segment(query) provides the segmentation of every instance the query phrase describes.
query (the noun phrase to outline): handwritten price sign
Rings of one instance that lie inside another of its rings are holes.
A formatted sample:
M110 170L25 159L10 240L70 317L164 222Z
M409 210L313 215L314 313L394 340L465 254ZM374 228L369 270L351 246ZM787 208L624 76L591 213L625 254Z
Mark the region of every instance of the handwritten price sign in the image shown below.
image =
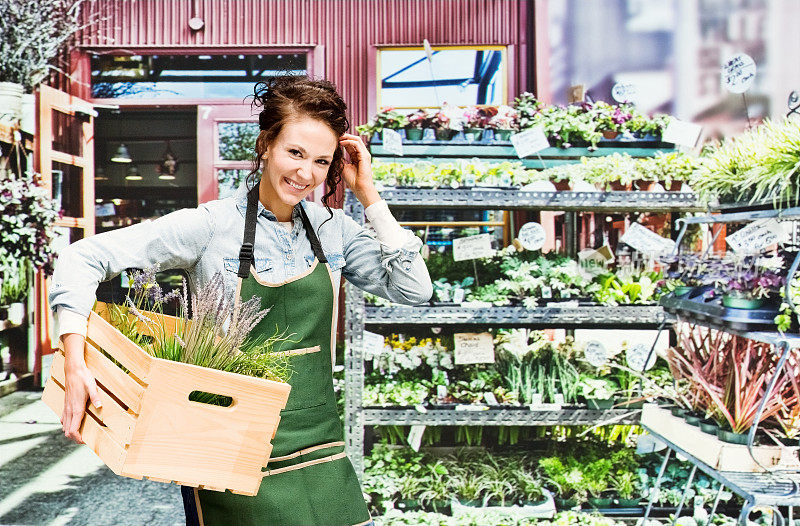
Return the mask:
M754 82L756 74L756 65L752 57L744 53L740 53L731 57L723 63L721 70L721 77L722 83L727 90L732 93L743 93L747 91Z

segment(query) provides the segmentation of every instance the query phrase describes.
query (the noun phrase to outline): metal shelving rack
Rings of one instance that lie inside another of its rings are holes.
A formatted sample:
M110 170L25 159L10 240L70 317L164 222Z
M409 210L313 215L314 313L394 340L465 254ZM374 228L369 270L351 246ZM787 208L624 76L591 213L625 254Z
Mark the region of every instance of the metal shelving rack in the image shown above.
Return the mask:
M363 406L364 372L363 331L367 328L400 330L405 327L447 327L448 331L463 328L512 327L543 328L547 327L584 328L603 328L625 326L634 329L658 329L667 319L661 306L636 305L613 307L550 303L535 309L515 307L470 308L461 306L377 307L365 305L362 291L348 283L345 288L346 299L345 332L345 436L348 453L359 476L363 471L364 427L368 425L522 425L529 426L614 424L639 422L640 411L627 409L594 410L566 407L555 410L472 406L448 409L380 408ZM476 187L453 189L383 189L380 194L392 208L466 208L488 210L559 210L593 212L647 211L688 213L702 210L693 194L677 192L528 192L517 189ZM384 151L381 145L372 143L372 155L403 162L422 157L434 157L438 159L479 157L486 160L518 160L511 145L429 144L404 144L405 157L396 157ZM653 156L660 148L601 148L591 151L585 148L558 149L551 148L539 153L541 158L522 160L526 166L540 168L579 160L581 156L600 156L623 150L634 157ZM364 223L363 207L349 191L345 199L345 212L359 223Z
M660 485L661 479L673 452L692 464L692 470L685 486L683 496L674 517L679 517L697 469L701 470L720 483L719 493L712 507L711 517L715 512L722 489L727 488L743 498L745 502L738 518L738 524L745 525L751 511L756 507L767 507L772 509L776 519L776 524L787 524L778 507L789 507L789 519L793 521L792 508L800 505L800 471L746 472L720 471L708 465L657 432L644 425L647 431L668 446L655 486L656 490ZM700 325L757 341L773 345L780 356L774 380L792 350L800 348L800 335L767 330L750 330L735 328L729 323L723 323L715 319L713 309L704 309L702 305L689 305L695 302L672 297L663 297L660 303L675 314L678 320L690 321ZM729 204L717 208L719 214L680 219L683 224L676 243L677 248L689 224L738 223L773 218L779 220L800 220L800 208L773 209L763 209L767 203L761 202L753 206L742 204ZM758 410L748 437L748 449L752 448L758 424L764 408L764 400ZM789 290L789 283L800 265L799 253L790 268L785 293L788 303L793 304ZM645 512L646 519L653 505L654 493Z

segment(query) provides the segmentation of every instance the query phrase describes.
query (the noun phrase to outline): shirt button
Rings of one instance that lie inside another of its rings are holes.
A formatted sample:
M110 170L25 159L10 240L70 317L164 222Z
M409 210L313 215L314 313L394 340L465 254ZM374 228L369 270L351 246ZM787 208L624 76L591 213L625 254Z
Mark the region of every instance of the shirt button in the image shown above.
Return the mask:
M291 255L287 253L285 256L285 259L288 261L292 260L291 259Z

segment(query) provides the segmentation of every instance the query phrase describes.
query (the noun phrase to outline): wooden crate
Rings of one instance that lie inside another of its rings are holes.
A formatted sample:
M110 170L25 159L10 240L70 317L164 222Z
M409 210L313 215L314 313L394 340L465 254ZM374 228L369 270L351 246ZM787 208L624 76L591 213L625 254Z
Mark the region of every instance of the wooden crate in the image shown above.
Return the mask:
M641 424L669 440L677 446L709 466L719 471L740 472L765 472L751 456L746 445L730 444L702 431L699 427L690 425L682 418L673 416L670 411L653 404L645 404L642 413ZM762 446L753 446L753 456L767 468L790 469L800 468L797 447Z
M85 443L118 475L139 479L144 477L161 482L167 482L252 496L257 493L272 449L271 445L290 391L289 384L154 358L124 336L107 321L108 313L102 303L90 314L85 350L85 362L97 381L102 407L97 409L90 404L79 430ZM65 398L64 349L56 352L42 399L60 418ZM189 396L194 390L232 397L233 402L228 408L190 401ZM178 323L176 318L163 316L166 325ZM110 360L102 351L115 359L125 370Z

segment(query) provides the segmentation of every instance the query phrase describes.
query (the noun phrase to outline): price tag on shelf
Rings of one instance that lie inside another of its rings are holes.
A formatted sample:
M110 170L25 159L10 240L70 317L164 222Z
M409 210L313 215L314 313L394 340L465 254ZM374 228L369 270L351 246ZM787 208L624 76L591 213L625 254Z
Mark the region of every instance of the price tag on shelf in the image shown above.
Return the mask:
M753 222L734 233L726 237L727 244L736 252L749 253L757 253L769 246L778 243L784 243L788 241L790 235L785 228L784 224L780 223L774 219L763 219Z
M363 344L364 358L367 359L381 355L385 345L385 340L383 335L378 334L367 331L363 331Z
M459 261L466 260L489 257L493 256L495 251L491 247L491 234L480 234L478 235L453 239L453 257L454 261Z
M424 433L426 426L424 425L412 425L409 432L408 439L407 439L410 446L413 450L418 452L420 448L421 444L422 437Z
M519 158L523 158L536 153L551 146L549 142L542 126L536 126L529 129L511 136L511 141Z
M596 367L601 367L605 365L608 359L608 353L604 345L598 341L591 341L586 344L584 355L587 362Z
M402 137L398 132L392 129L384 128L382 132L383 145L385 150L390 153L400 156L404 156L403 150Z
M495 359L493 340L492 335L487 332L482 333L454 333L454 340L455 347L454 352L456 365L461 365L483 363L494 363Z
M686 146L691 148L695 146L702 130L702 126L698 124L687 122L671 117L667 126L662 134L662 141L679 145Z
M648 254L657 254L673 250L675 245L675 241L660 236L639 223L632 223L620 240L640 252Z
M722 84L729 92L738 94L746 92L751 86L755 80L757 68L755 62L752 57L744 53L739 53L725 60L721 67L721 80Z
M626 354L626 360L628 367L637 372L641 372L649 370L655 365L657 358L655 350L650 354L651 347L645 344L639 343L627 349Z
M545 230L541 224L536 222L527 222L521 227L517 238L525 249L533 251L541 249L545 242L546 238L546 234Z

